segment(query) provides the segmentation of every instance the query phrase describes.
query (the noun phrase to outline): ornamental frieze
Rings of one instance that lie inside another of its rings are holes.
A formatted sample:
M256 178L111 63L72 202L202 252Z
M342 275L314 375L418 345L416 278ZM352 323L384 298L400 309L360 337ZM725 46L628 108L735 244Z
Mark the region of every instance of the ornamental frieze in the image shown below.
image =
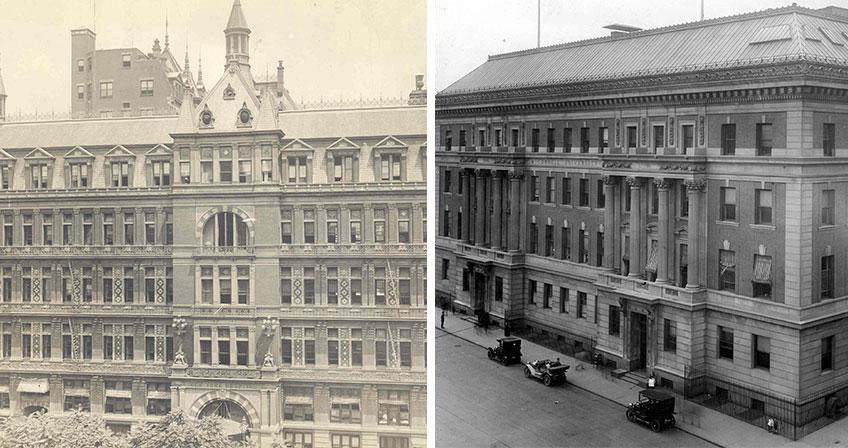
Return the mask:
M622 168L627 169L631 168L631 163L627 162L605 161L602 164L602 168Z
M674 171L697 172L705 172L707 168L703 165L687 164L667 164L663 165L660 165L659 169L665 171Z

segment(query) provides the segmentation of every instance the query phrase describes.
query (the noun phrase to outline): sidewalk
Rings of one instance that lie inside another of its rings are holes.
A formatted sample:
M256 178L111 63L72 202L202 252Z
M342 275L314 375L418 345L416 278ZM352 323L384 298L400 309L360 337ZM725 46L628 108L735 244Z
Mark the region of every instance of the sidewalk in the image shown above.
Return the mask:
M679 395L676 403L677 427L689 433L724 447L776 448L780 447L797 448L832 446L848 442L848 417L840 420L795 442L719 412L682 399ZM594 369L592 365L523 339L522 344L523 360L554 358L559 357L563 363L571 366L567 374L567 386L572 385L625 406L636 399L639 390L645 388L610 376L606 376L599 370ZM446 313L445 318L445 327L443 331L484 347L497 346L496 339L503 337L503 329L498 327L489 327L488 334L476 329L474 323L464 320L467 315Z

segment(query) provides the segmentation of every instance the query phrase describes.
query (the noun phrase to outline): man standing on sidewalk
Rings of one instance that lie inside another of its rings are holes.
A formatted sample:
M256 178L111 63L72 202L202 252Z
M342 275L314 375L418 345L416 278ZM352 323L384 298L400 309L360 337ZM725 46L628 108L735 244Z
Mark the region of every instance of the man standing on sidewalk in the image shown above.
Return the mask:
M440 325L441 329L444 329L445 311L443 308L441 315L441 320Z

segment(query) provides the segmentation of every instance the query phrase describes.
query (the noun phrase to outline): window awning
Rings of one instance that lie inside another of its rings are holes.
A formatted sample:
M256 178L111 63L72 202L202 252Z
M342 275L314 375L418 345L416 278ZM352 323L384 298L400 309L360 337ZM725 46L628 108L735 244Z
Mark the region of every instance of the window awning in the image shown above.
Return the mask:
M343 404L360 404L360 400L359 398L351 397L331 397L331 401L332 403Z
M49 383L47 379L22 379L18 385L17 390L20 393L24 393L45 394L49 392Z
M306 396L285 396L285 404L306 404L311 405L313 402L312 397Z
M755 256L754 271L752 281L756 283L764 283L771 284L771 257L757 255Z
M658 256L658 250L655 245L651 250L647 263L644 269L649 272L656 272L657 268Z
M731 251L723 250L720 253L720 272L722 275L728 270L735 270L735 252Z

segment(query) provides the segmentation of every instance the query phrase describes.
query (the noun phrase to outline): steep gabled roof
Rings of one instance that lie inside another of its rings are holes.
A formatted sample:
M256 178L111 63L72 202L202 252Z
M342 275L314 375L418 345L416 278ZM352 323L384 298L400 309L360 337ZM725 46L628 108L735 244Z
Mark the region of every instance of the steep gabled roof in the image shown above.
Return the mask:
M69 158L92 158L95 156L86 149L76 145L73 149L64 154L64 158L68 159Z
M386 137L374 146L376 148L395 148L408 147L408 145L391 135Z
M43 149L39 147L36 147L25 156L24 159L55 159L55 157L48 152Z
M794 6L751 13L574 42L492 56L480 66L440 92L439 96L485 91L501 90L666 74L804 60L848 65L848 18L827 10L816 10Z
M226 28L227 30L232 29L238 28L243 29L250 29L245 18L241 5L240 0L235 0L233 4Z
M122 145L118 145L109 150L105 155L105 157L135 157L135 154L127 149Z
M282 150L299 150L297 149L313 150L314 148L310 145L299 138L296 138L290 142L283 147Z
M337 140L330 145L329 145L327 149L359 149L361 146L357 145L350 140L344 137Z
M237 127L238 114L244 104L254 117L260 109L260 104L253 86L252 80L247 79L239 64L231 63L224 72L223 76L219 79L215 86L210 89L204 98L193 111L194 123L198 123L200 114L207 105L214 117L214 127L209 129L200 129L200 132L214 132L241 131L245 129Z

